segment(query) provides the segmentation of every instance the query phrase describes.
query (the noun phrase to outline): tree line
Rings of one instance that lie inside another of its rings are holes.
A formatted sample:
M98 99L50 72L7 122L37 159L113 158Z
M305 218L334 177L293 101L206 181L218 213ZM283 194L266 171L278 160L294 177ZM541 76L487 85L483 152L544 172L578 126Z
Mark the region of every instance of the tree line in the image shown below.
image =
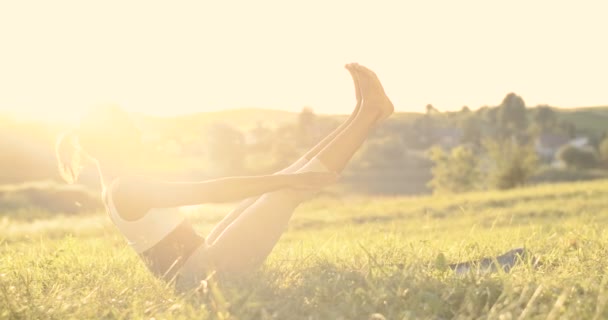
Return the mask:
M476 190L513 188L533 182L542 172L556 174L557 169L547 170L552 162L560 161L574 178L582 177L587 170L605 168L608 161L608 140L605 132L591 132L584 127L578 127L562 115L561 111L545 105L528 108L522 97L510 92L497 106L487 106L474 110L464 107L457 111L442 112L429 104L419 113L397 113L376 129L343 174L343 187L349 190L375 194L407 194L461 192ZM193 122L168 124L169 120L156 121L143 129L150 155L147 165L148 172L159 174L164 178L201 179L229 175L265 174L277 171L290 164L345 120L346 116L316 115L312 108L305 108L292 119L278 124L261 121L247 127L236 127L229 120L204 123ZM53 152L53 138L65 128L24 123L0 118L0 144L3 148L0 158L0 165L7 169L0 178L0 184L40 180L58 180ZM550 160L538 152L536 145L541 137L560 137L569 140L583 136L588 138L588 145L584 147L564 144ZM96 187L96 183L85 174L83 183Z

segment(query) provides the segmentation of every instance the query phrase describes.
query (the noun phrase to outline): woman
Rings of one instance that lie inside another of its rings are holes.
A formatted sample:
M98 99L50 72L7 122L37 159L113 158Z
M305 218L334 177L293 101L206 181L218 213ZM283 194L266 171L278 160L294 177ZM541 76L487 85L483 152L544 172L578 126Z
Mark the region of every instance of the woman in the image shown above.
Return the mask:
M81 167L80 159L94 163L98 169L103 188L102 198L111 219L154 274L168 280L175 280L179 289L195 288L211 269L224 273L243 273L251 270L263 262L284 231L295 208L325 185L333 182L362 144L371 129L393 112L393 107L376 75L368 68L350 63L346 67L354 80L357 104L354 111L348 119L292 165L272 175L247 177L235 177L199 182L164 182L133 175L139 160L141 141L140 133L125 113L118 109L101 110L84 118L77 130L60 138L57 144L57 153L61 172L68 182L75 182ZM205 239L197 234L189 223L178 214L176 207L203 203L232 201L246 198L215 227Z

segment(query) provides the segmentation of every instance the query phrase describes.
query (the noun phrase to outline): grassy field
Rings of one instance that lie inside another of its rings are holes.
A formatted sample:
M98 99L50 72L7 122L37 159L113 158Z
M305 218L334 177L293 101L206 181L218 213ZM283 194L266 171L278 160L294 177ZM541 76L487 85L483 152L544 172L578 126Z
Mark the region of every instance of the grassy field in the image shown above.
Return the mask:
M507 192L470 194L450 197L318 199L299 208L289 229L261 271L241 279L217 279L213 277L196 291L180 294L150 275L104 214L34 218L37 214L9 215L0 221L0 319L81 319L98 318L163 319L167 318L230 319L446 319L454 318L527 319L543 318L602 319L608 318L608 233L604 230L608 219L608 180L583 183L543 186ZM522 263L509 273L454 275L445 264L494 255L523 245L540 260L540 264ZM228 208L224 206L205 206L186 212L202 232L207 232Z

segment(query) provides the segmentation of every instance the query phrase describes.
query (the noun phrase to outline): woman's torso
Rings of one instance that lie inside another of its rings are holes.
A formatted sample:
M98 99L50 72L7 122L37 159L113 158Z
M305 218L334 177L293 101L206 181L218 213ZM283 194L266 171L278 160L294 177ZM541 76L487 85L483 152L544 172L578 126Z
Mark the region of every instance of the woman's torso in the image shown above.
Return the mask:
M169 279L173 277L190 255L201 245L205 242L204 238L197 234L190 223L182 216L177 208L157 208L148 210L144 216L136 220L125 220L118 211L113 200L113 182L102 194L103 201L110 218L125 237L130 246L142 257L150 270L157 276Z

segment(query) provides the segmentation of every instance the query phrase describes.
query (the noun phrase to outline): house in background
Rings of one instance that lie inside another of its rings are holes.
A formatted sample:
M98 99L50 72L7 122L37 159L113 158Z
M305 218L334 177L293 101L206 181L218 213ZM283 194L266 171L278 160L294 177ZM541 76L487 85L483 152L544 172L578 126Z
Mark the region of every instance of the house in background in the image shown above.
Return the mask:
M540 158L545 161L551 163L555 163L557 153L561 147L567 145L571 145L577 148L585 149L589 147L590 142L589 137L581 136L571 139L567 135L563 134L547 133L543 133L536 139L535 144L535 149Z
M554 159L556 154L560 147L567 144L571 140L565 134L541 133L535 142L535 149L540 158L548 162L552 162Z
M585 149L590 147L590 140L589 138L584 136L579 136L581 137L577 137L569 141L568 144L578 148Z

